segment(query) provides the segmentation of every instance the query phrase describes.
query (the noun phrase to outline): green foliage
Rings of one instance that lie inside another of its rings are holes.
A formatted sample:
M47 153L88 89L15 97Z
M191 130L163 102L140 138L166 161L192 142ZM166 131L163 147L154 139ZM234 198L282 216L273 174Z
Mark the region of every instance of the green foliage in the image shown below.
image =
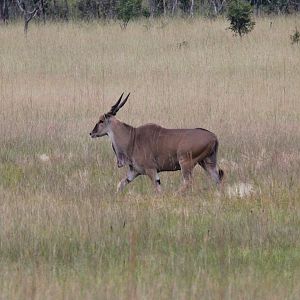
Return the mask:
M190 8L190 0L182 0L177 2L179 2L179 4L178 4L180 8L184 13L188 13Z
M269 13L274 13L278 15L283 14L287 14L294 10L295 8L296 12L298 10L297 6L291 4L289 0L263 0L261 4L260 4L265 12L271 14Z
M300 40L300 33L297 28L296 26L294 33L290 36L291 42L293 44L299 44Z
M249 3L242 0L233 0L229 5L227 16L227 19L230 21L230 25L229 29L232 30L237 36L237 34L241 37L246 34L250 32L253 28L255 24L251 17L252 12L252 8L250 4Z
M129 21L132 19L140 16L142 12L142 0L120 0L117 11L117 16L122 22L122 28L126 28Z
M154 0L145 1L139 0L62 0L46 1L44 0L46 17L47 20L62 20L66 21L73 20L96 20L100 19L107 20L114 20L118 18L122 20L122 26L126 27L130 19L134 17L135 11L140 16L149 17L150 15L156 17L162 16L166 13L169 16L190 16L191 0L185 0L172 1ZM244 0L246 3L251 2L256 8L257 14L287 14L300 11L300 0L291 1L285 0L268 0L254 1ZM194 13L198 15L207 16L213 18L221 14L228 9L228 6L232 0L227 1L194 0ZM13 0L0 0L0 20L5 21L19 19L23 14ZM39 0L21 0L27 9L31 10ZM42 20L43 16L40 12L36 18ZM143 7L140 8L141 2Z
M76 5L80 18L87 20L89 20L93 19L97 17L99 12L99 6L96 0L79 0Z
M148 18L150 17L150 12L148 8L144 7L143 6L142 11L141 13L143 17Z

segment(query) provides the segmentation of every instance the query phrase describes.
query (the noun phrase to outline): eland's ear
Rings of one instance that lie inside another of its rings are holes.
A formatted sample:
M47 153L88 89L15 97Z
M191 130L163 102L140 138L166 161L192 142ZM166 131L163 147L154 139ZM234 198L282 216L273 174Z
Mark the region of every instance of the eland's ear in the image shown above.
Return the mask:
M110 111L106 114L113 115L115 116L119 110L119 109L123 107L127 101L129 97L130 93L127 95L125 99L121 102L122 98L124 94L124 91L116 103L112 106Z

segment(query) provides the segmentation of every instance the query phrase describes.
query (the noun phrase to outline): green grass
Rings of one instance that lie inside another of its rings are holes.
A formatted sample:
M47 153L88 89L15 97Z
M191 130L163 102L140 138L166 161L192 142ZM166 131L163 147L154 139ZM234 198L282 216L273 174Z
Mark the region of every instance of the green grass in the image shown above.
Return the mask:
M215 199L212 194L208 193L197 199L168 197L158 198L138 196L130 199L115 199L98 201L89 199L72 200L60 199L44 196L31 196L32 199L7 197L2 203L1 208L2 219L1 246L1 269L8 269L10 280L2 274L2 281L8 282L17 276L21 277L13 290L2 287L3 292L14 295L20 289L24 289L24 271L37 286L42 295L49 284L58 284L60 298L64 292L71 297L79 298L88 295L94 298L112 285L114 290L109 293L108 297L126 298L126 293L136 293L137 297L154 297L197 298L201 296L205 298L237 298L250 299L254 297L261 298L282 298L297 299L297 294L292 295L299 286L300 247L299 242L299 213L293 208L282 207L273 203L262 204L260 199ZM76 290L83 293L74 295L68 290L68 286L76 283ZM20 206L20 200L26 208Z

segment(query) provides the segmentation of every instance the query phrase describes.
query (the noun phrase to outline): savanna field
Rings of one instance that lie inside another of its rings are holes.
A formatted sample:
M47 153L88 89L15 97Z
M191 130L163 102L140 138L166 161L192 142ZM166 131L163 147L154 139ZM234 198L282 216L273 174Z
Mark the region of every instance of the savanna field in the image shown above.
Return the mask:
M257 18L254 31L242 39L233 37L225 20L161 20L130 23L125 31L116 23L104 24L94 23L31 25L26 40L21 23L0 27L0 299L300 299L300 45L291 45L289 36L299 22L299 17ZM192 189L183 195L175 195L181 180L180 172L161 173L163 195L156 195L148 178L139 177L121 194L116 195L116 187L126 170L119 169L108 138L90 140L89 133L101 114L107 112L123 91L132 93L128 101L117 117L134 127L151 122L170 128L207 128L219 136L219 166L225 171L224 188L219 192L199 166L195 169Z

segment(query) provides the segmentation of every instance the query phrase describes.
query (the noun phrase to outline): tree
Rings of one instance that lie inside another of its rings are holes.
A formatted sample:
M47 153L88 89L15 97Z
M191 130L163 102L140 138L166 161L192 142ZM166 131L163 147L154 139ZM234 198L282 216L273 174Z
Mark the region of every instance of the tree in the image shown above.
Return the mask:
M98 18L100 13L100 5L98 1L96 0L80 0L76 2L76 8L78 9L80 18L87 20L90 20ZM106 4L111 1L101 1L103 7L106 7Z
M42 0L36 4L35 4L34 8L30 11L26 6L25 3L20 1L21 0L16 0L18 6L23 15L24 19L24 31L25 35L27 35L28 27L30 21L36 16L39 11L43 11L44 3L44 1Z
M230 26L229 29L231 29L234 33L239 35L241 37L246 34L250 32L254 27L255 23L252 19L251 17L252 13L252 9L251 5L243 0L233 0L229 5L227 16L227 18L230 22Z
M8 6L8 0L0 0L0 21L4 22L2 23L7 23L9 17Z
M118 7L118 20L119 18L122 22L121 26L124 30L127 26L128 22L132 19L141 15L142 9L142 0L120 0Z
M210 0L211 4L213 8L213 15L216 16L220 14L223 10L226 4L226 0Z

